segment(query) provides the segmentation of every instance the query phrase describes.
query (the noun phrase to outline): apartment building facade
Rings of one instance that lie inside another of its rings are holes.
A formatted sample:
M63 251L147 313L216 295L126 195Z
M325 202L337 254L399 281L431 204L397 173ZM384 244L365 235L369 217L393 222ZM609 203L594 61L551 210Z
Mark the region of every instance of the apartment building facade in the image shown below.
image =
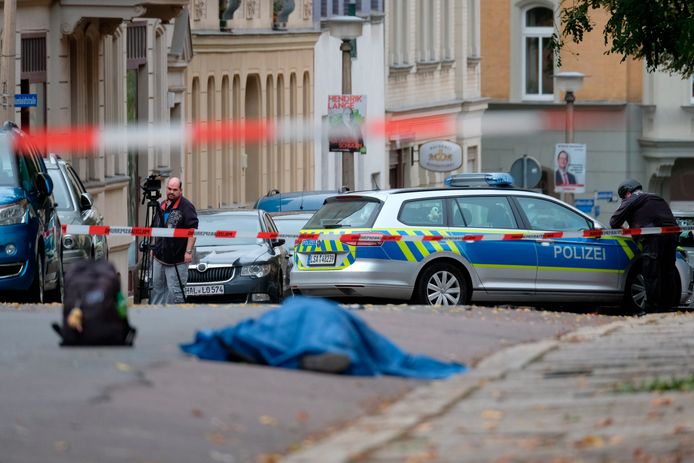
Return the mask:
M559 22L560 0L485 0L481 5L482 93L491 99L483 128L483 170L509 171L514 161L528 154L542 166L543 175L539 186L545 193L554 194L555 145L566 141L566 109L565 96L555 85L554 75L560 72L579 72L585 75L583 87L574 92L574 143L586 144L585 193L576 193L576 198L594 198L597 192L615 192L620 181L627 177L638 178L647 187L652 186L646 160L641 153L642 122L645 72L643 62L628 59L622 62L621 56L605 54L602 32L607 16L601 11L591 14L596 29L585 36L583 42L577 45L568 40L561 54L560 68L548 47L549 39ZM619 204L615 201L601 201L597 212L607 217Z
M188 108L186 118L191 125L233 120L251 122L262 120L313 118L314 49L320 33L314 28L313 1L271 0L190 0L192 39L194 57L188 68L186 85ZM221 142L211 142L187 148L182 173L185 194L192 199L198 209L216 208L221 206L250 205L271 189L283 191L309 190L313 188L315 163L312 142L298 138L255 141L240 138Z
M482 165L482 137L481 126L482 116L487 107L487 100L482 97L480 75L482 60L480 44L480 6L488 0L386 0L386 116L392 121L449 117L457 122L448 133L428 134L421 132L391 134L386 141L390 187L442 185L444 177L454 172L478 172ZM446 141L458 144L462 149L462 163L458 168L448 172L439 172L423 169L420 164L420 148L425 142Z
M77 0L41 1L18 0L16 11L16 87L7 93L37 93L39 106L28 109L14 108L15 122L24 128L59 127L68 130L70 126L123 127L128 123L157 124L180 123L185 104L183 75L191 52L187 13L187 0L122 0L85 3ZM164 148L153 144L148 148L129 152L126 146L117 149L108 147L92 152L80 150L56 153L73 164L108 225L144 225L145 211L140 202L140 182L155 169L168 171L182 153L178 147ZM133 289L137 251L130 237L112 235L109 239L109 257L121 274L123 288Z

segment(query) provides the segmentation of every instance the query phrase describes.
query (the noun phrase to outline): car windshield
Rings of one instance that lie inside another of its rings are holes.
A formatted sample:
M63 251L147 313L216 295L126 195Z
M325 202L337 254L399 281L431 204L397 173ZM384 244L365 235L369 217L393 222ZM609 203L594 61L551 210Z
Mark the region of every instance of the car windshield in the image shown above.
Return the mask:
M370 228L374 223L381 204L379 201L360 197L353 198L342 198L326 203L307 223L304 228L309 229L364 228Z
M237 237L233 238L225 238L207 237L199 236L196 241L196 246L223 246L247 244L255 244L263 241L255 237L261 230L258 215L254 214L250 215L246 214L242 215L238 214L217 214L213 215L200 215L198 230L206 231L229 230L233 230L237 232Z
M679 241L679 245L687 247L694 247L694 232L690 231L684 231L680 234ZM690 226L694 225L694 217L676 217L676 220L679 226Z
M48 169L48 172L53 182L54 188L52 193L57 204L56 208L60 211L71 211L75 209L70 198L68 187L63 176L62 176L59 169Z
M0 134L0 186L14 186L18 185L17 180L15 159L12 150L10 149L11 145L11 138L6 134Z

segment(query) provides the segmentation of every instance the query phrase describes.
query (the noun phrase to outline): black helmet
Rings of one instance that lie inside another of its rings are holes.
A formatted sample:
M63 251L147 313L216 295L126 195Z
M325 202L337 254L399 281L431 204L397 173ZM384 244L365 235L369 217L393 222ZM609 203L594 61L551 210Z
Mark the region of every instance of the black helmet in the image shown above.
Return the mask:
M642 186L637 180L631 179L627 179L620 184L618 188L618 194L621 199L624 199L627 193L633 193L634 191L641 190Z

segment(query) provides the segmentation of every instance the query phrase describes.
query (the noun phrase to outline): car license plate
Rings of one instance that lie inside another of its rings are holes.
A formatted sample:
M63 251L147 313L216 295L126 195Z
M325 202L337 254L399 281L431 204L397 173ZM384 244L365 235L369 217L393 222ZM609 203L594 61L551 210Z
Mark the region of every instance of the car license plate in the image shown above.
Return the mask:
M224 285L197 285L193 286L189 285L185 287L185 292L187 296L211 295L224 294Z
M309 265L314 265L318 266L325 265L334 265L336 260L336 256L333 252L332 254L311 254L309 257Z

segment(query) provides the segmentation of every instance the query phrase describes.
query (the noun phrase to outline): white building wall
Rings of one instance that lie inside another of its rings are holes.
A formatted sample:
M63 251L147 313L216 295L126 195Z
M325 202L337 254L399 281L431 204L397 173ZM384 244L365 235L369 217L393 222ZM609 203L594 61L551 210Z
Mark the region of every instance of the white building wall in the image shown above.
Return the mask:
M357 40L357 58L352 60L352 95L367 95L367 122L384 120L385 114L384 32L383 21L365 22L361 36ZM324 31L315 47L314 124L320 128L327 117L328 96L342 94L342 57L340 49L341 41L330 36L328 31ZM365 142L368 151L366 155L355 154L355 190L387 187L388 170L385 143L384 138L366 135ZM331 153L327 151L328 147L327 130L317 132L314 141L315 165L315 186L316 190L327 189L338 189L341 185L341 153ZM372 178L376 179L378 184L372 184Z

